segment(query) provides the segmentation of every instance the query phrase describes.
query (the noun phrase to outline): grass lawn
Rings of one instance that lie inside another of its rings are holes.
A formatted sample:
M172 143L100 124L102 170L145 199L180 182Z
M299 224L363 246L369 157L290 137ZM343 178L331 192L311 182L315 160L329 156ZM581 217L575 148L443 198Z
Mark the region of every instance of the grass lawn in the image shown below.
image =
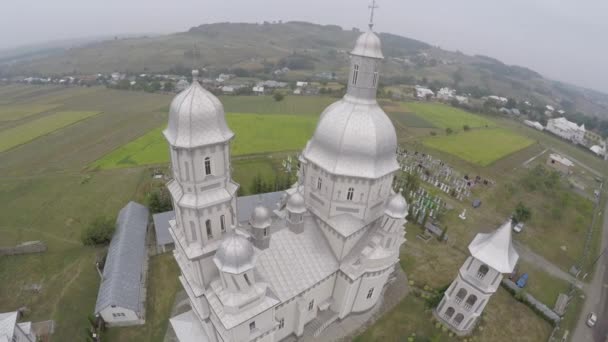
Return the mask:
M25 241L40 240L47 244L49 250L42 254L5 257L0 258L0 307L4 311L11 311L26 305L31 312L24 319L36 321L51 319L56 320L57 328L52 340L59 341L84 340L84 329L87 325L87 315L93 312L100 280L94 266L97 256L104 252L100 249L85 247L80 242L81 232L93 218L102 215L115 217L119 209L132 199L141 180L142 170L130 169L91 174L87 182L82 174L61 174L11 179L4 178L0 182L0 215L0 245L11 246ZM29 292L22 287L29 284L42 284L42 290L38 293Z
M423 118L412 113L402 112L389 113L389 117L393 118L397 123L403 125L407 127L424 128L434 128L435 126L428 121Z
M240 184L242 188L242 192L244 195L251 194L250 188L256 175L260 175L264 181L268 183L274 181L275 176L278 172L276 163L271 159L267 157L259 157L259 158L236 160L232 162L234 171L232 176L235 181Z
M523 149L533 144L535 142L525 137L518 135L509 130L503 129L475 129L470 131L457 133L458 134L431 137L424 140L424 145L445 152L449 153L469 162L482 166L487 166L500 159L515 152Z
M570 286L568 282L555 278L551 276L541 269L528 263L520 258L518 264L519 270L518 274L528 273L529 277L525 290L527 292L542 302L550 308L553 308L556 302L558 295L561 293L567 294Z
M111 328L107 330L103 337L103 341L113 342L118 341L138 341L159 342L163 341L169 323L168 321L174 301L175 295L181 287L178 277L179 275L179 268L174 259L172 253L164 253L150 258L148 280L146 307L146 321L145 325L130 327Z
M297 150L303 147L314 131L317 121L317 116L245 114L241 113L231 113L227 115L228 126L235 132L236 136L232 144L232 155L234 156ZM120 147L92 164L93 168L107 169L119 167L129 167L139 165L165 163L169 162L168 146L162 134L165 124L125 145Z
M46 116L13 128L8 129L0 132L0 153L10 149L62 128L68 126L95 115L99 112L87 112L65 111Z
M451 106L438 103L412 102L407 103L403 103L400 107L407 112L412 112L439 128L450 128L454 130L461 130L465 124L471 128L488 127L495 127L497 123L481 116L473 114Z
M332 103L340 99L324 96L294 96L288 95L281 101L277 102L270 96L221 96L220 100L223 104L226 112L235 113L277 114L317 115L321 114L324 109Z
M24 118L32 115L40 113L49 111L56 108L61 105L55 104L23 104L21 105L0 105L0 121L11 121Z

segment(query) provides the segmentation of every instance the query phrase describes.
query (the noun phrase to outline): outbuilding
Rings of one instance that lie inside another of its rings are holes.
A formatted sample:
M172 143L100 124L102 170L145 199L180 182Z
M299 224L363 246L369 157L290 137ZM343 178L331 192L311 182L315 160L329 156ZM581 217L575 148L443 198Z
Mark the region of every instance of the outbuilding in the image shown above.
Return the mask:
M145 241L149 214L148 209L144 206L135 202L129 202L119 213L116 224L116 230L109 247L95 309L95 314L100 316L109 326L121 326L145 324L145 312L144 308L147 261L147 254Z
M169 232L169 221L175 219L175 215L174 211L169 211L165 212L159 213L153 215L153 220L156 239L157 253L164 253L168 251L173 250L174 246L174 242Z
M568 174L571 172L571 168L574 166L574 163L568 159L560 155L556 154L552 153L554 154L550 154L549 158L547 160L547 165L552 168L564 174Z

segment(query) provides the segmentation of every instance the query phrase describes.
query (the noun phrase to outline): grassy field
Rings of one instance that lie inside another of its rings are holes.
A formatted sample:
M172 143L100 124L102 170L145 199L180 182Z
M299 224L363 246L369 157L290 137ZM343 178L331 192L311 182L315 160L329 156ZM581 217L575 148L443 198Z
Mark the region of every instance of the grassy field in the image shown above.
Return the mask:
M558 295L561 293L567 294L570 286L568 282L555 278L548 274L543 270L529 263L524 260L520 260L518 263L519 274L528 273L529 277L525 290L527 292L551 308L553 308L556 302Z
M235 113L277 114L284 115L284 114L305 115L319 115L330 104L338 100L337 98L322 96L288 96L279 102L275 101L271 96L221 96L220 99L224 106L226 112Z
M423 118L412 113L402 112L394 112L389 114L390 117L394 119L397 123L402 125L406 127L421 128L434 128L435 126L428 121Z
M463 110L446 105L437 103L415 102L408 102L399 106L407 112L411 112L431 123L436 127L444 129L449 128L456 130L461 130L465 124L471 128L488 127L494 127L497 125L493 121L481 116L463 111Z
M71 125L95 115L99 112L78 112L66 111L64 112L58 112L18 126L0 132L0 152L5 151L57 130L64 127Z
M504 157L532 145L534 141L505 129L473 129L475 130L448 135L431 137L424 140L424 144L429 147L452 154L462 159L475 164L483 166L487 166Z
M35 104L31 105L0 105L0 121L11 121L15 120L22 119L28 116L44 112L49 111L58 107L60 105L54 104Z
M178 277L180 272L172 253L166 253L149 258L148 288L146 306L146 324L141 326L116 328L109 329L103 337L103 341L112 342L148 341L149 342L163 342L169 322L168 321L174 301L175 295L181 287Z
M313 133L318 118L313 116L283 115L279 114L273 115L230 113L226 116L230 128L235 132L236 136L232 144L232 155L235 156L298 150L302 148ZM106 169L120 167L130 167L140 165L165 163L169 162L168 146L162 134L164 125L119 148L105 156L91 165L92 168Z

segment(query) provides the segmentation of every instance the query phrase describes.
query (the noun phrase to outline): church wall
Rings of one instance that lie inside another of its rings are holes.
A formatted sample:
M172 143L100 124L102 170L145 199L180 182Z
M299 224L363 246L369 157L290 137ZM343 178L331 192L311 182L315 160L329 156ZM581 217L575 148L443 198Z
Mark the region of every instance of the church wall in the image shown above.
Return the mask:
M380 77L380 60L353 55L351 58L351 64L348 87L348 95L369 99L375 98L376 94L376 90ZM374 72L377 72L375 84L374 81ZM356 82L354 82L354 76L356 72ZM358 66L358 71L355 71L355 66Z
M321 221L319 225L320 225L320 229L325 237L335 255L338 260L341 260L343 256L344 245L346 240L332 228L327 225L326 223Z
M338 272L336 277L335 286L333 290L333 295L334 301L332 305L332 310L339 313L339 317L342 319L343 318L350 313L350 309L353 301L356 294L356 286L358 286L358 281L352 283L349 278L342 272Z
M248 341L273 328L275 323L273 316L273 309L271 308L242 323L231 329L230 328L229 334L232 338L232 341ZM253 321L255 325L255 329L251 330L250 325Z
M196 263L198 269L201 276L201 282L204 288L207 288L212 280L219 276L219 272L213 260L213 256L210 255L204 258L197 260Z
M367 310L374 306L382 294L384 285L385 285L391 272L392 268L387 268L389 269L364 275L361 280L353 306L352 311L355 312L359 312ZM371 290L371 297L367 298L370 293Z

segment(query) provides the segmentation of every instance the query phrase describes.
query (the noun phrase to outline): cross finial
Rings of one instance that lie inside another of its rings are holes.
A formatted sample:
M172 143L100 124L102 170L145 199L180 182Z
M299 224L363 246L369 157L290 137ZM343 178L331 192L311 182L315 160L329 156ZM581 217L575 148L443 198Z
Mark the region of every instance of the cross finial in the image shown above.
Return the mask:
M370 30L373 29L374 23L374 17L375 9L379 8L380 7L376 4L376 0L372 0L372 4L369 7L371 13L370 14L370 19L369 26Z

